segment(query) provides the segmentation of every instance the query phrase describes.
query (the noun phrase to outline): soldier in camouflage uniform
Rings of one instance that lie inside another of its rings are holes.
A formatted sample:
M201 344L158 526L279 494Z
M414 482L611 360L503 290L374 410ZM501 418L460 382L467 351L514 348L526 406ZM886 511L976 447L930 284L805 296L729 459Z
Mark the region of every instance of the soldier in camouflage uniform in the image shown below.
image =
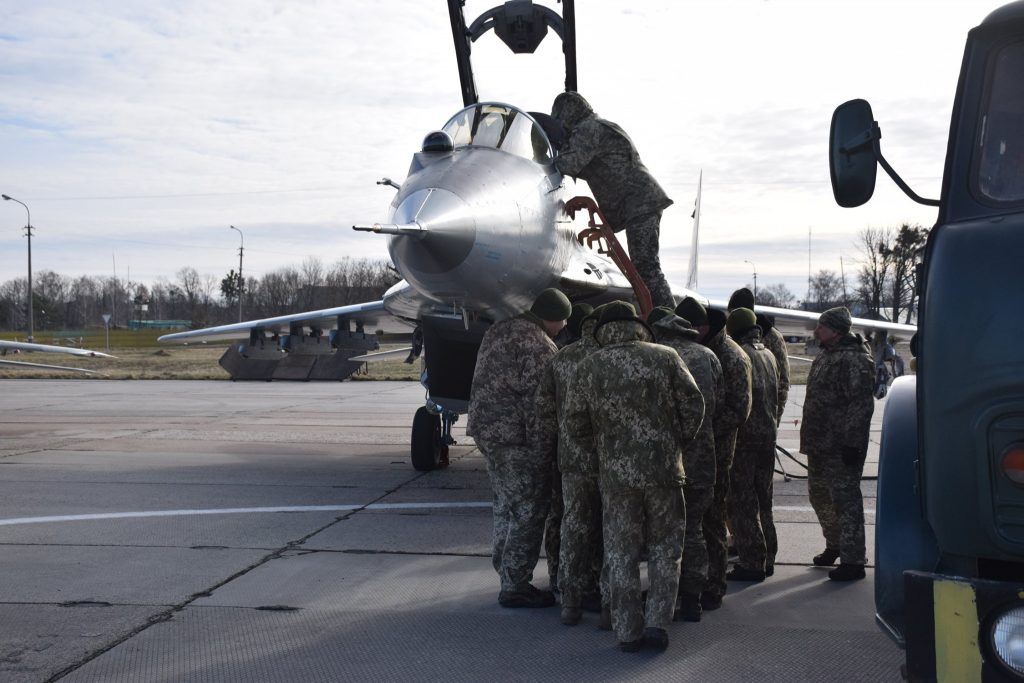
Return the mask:
M566 424L569 436L597 453L603 509L605 551L610 593L613 626L623 651L637 651L644 645L662 651L668 644L667 626L672 619L678 586L685 520L683 451L698 432L704 413L701 392L675 351L652 343L653 336L628 303L616 302L604 307L595 334L601 347L579 364L566 407ZM643 614L639 566L646 531L650 589Z
M555 165L563 174L586 180L602 212L615 232L625 229L631 259L650 292L654 305L675 306L669 286L661 270L659 252L660 221L662 212L673 203L642 162L631 139L618 125L598 117L587 101L578 93L570 91L559 94L554 101L551 116L563 125L567 137L554 161Z
M702 612L700 598L707 580L708 568L708 554L703 531L705 517L713 501L716 476L716 456L713 423L716 412L724 402L724 381L720 362L712 351L697 341L699 333L684 319L678 316L670 309L660 307L654 309L648 318L659 342L676 351L695 380L704 400L705 416L696 438L686 449L683 456L686 479L684 490L687 519L676 617L689 621L700 621Z
M751 361L752 393L751 414L738 432L735 455L731 472L730 493L728 500L728 517L738 553L738 564L726 575L726 579L741 581L762 581L773 574L777 543L772 507L775 446L777 430L778 374L773 355L760 341L761 331L757 324L755 314L750 309L739 308L729 314L727 328L729 335L738 342Z
M809 496L826 540L826 550L814 558L814 565L829 566L839 557L840 565L829 573L830 579L844 581L864 578L866 557L863 503L860 484L869 441L870 423L874 407L873 394L874 366L869 352L859 334L851 334L851 315L844 306L823 312L814 333L821 344L821 352L813 361L807 382L800 437L800 450L807 455Z
M784 336L774 325L774 321L769 317L755 310L753 293L748 288L742 288L737 290L732 294L727 307L730 312L736 308L748 308L755 311L758 325L762 332L762 342L775 358L777 368L779 372L779 396L777 425L780 423L788 397L790 386L790 369L788 357L788 350Z
M494 324L485 333L479 350L471 387L467 431L474 439L485 460L494 495L494 529L492 563L501 580L499 603L505 607L546 607L555 604L553 593L535 588L530 582L539 557L550 496L550 481L555 451L543 448L536 429L536 392L546 365L557 351L552 339L562 328L570 312L569 300L559 290L549 289L540 294L528 312Z
M580 362L599 347L592 334L598 319L589 315L576 323L575 334L579 339L560 350L548 365L539 385L537 397L538 431L548 439L547 448L557 447L557 467L562 488L559 496L564 502L560 533L561 540L558 561L558 585L561 592L561 621L567 625L578 624L582 616L583 598L600 605L600 580L603 551L601 528L601 506L596 452L582 448L569 437L565 425L565 406L568 399L570 383ZM549 554L549 568L552 550L546 533L546 549Z
M544 537L544 549L547 560L550 588L557 593L560 586L560 561L561 527L564 511L564 502L562 490L562 477L557 458L552 461L551 494L549 512L545 522ZM593 307L586 303L573 305L566 326L555 338L556 345L562 350L580 339L582 320L593 311ZM548 447L555 450L557 439L557 423L550 425ZM538 411L538 418L543 417L543 413ZM538 435L542 436L546 433L541 430ZM545 371L545 378L551 373ZM541 379L543 384L547 379Z
M708 555L708 578L701 596L701 605L704 610L713 610L720 607L727 588L725 576L728 564L727 541L727 502L737 431L747 421L751 406L751 363L744 351L726 334L726 315L718 310L706 309L697 301L688 297L681 302L676 310L677 314L690 321L700 334L700 341L715 353L722 366L725 393L713 416L713 426L716 456L716 472L713 501L704 519L704 534Z

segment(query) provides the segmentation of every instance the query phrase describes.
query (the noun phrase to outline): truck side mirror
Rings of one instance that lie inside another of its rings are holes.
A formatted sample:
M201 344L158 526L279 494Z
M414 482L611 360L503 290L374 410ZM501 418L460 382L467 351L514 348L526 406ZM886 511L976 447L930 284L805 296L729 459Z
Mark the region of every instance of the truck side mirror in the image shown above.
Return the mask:
M862 205L870 199L875 187L877 167L875 149L880 132L873 118L870 104L862 98L846 102L835 109L832 119L830 133L829 150L831 182L835 199L840 206L848 208Z

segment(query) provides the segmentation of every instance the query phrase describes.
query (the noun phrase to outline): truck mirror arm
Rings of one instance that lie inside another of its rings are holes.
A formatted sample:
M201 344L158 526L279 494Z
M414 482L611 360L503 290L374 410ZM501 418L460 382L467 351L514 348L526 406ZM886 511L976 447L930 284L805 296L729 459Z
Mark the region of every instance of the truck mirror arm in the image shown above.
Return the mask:
M879 164L896 184L909 198L918 203L923 205L940 207L940 200L924 198L915 193L897 173L885 159L882 154L880 148L881 131L876 122L873 122L871 131L866 134L870 136L874 154Z

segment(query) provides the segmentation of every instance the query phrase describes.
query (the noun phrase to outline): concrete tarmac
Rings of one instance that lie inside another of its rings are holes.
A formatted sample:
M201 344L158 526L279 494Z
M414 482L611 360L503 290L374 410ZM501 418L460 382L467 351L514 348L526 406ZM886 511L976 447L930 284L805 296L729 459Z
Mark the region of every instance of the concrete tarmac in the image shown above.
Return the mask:
M424 400L421 386L399 382L281 383L1 380L0 399L0 681L480 681L484 680L823 681L898 681L902 654L873 624L872 571L866 581L837 585L809 560L825 546L801 480L775 479L775 517L781 543L775 576L760 584L732 584L722 609L705 614L702 623L673 623L667 652L620 653L613 634L597 630L594 614L573 628L559 624L557 609L505 610L497 605L498 580L490 564L491 494L483 461L459 422L450 468L430 473L414 472L407 457L412 415ZM795 452L804 387L793 387L779 443ZM864 481L869 557L873 559L874 482ZM877 402L867 475L875 472L882 402ZM547 586L546 566L542 558L534 582ZM804 473L796 464L785 462L788 472Z

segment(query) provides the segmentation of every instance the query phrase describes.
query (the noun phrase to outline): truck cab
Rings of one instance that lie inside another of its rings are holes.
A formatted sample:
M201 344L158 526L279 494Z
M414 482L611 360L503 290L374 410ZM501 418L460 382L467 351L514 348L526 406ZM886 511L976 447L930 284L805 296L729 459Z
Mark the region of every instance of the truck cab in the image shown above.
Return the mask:
M918 198L886 162L879 148L880 131L867 102L857 99L840 106L833 117L829 148L834 195L841 206L859 206L871 197L879 164L912 199L939 207L922 262L916 376L898 379L890 393L883 421L876 522L876 608L878 624L906 650L906 677L913 681L1024 681L1024 267L1024 1L998 8L969 33L953 110L940 199Z

